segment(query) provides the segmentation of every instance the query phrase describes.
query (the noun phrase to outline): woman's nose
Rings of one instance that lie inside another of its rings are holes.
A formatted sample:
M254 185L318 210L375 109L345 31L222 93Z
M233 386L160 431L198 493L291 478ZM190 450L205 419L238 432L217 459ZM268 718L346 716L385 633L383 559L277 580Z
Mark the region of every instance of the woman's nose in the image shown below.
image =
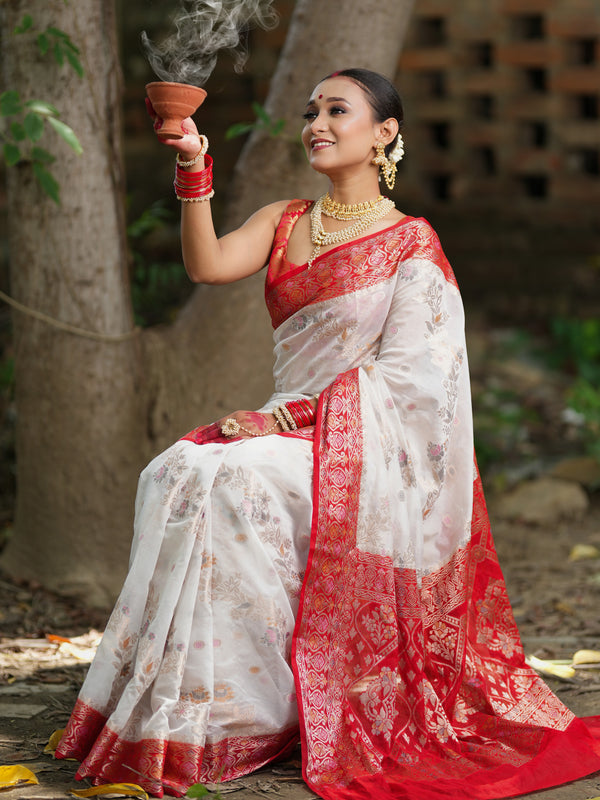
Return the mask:
M327 129L326 117L323 113L319 113L313 120L311 124L311 132L316 133L321 132Z

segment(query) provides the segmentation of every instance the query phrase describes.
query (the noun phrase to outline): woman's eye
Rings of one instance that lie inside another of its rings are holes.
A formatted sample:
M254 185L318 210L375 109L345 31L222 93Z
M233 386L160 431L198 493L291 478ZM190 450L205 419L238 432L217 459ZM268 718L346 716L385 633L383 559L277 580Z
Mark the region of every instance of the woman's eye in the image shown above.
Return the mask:
M341 114L345 113L345 109L340 107L335 106L330 109L330 114L334 115L337 114Z
M308 111L302 115L303 119L307 120L311 120L317 117L316 112L312 111Z

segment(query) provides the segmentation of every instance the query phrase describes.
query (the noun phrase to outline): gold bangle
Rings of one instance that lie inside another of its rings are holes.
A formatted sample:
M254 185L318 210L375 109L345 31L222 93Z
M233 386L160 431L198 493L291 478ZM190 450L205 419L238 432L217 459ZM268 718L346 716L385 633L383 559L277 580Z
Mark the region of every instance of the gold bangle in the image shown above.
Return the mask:
M280 424L283 431L287 432L291 431L289 425L285 417L282 412L281 407L275 407L271 410L273 414Z
M297 430L297 425L291 413L285 404L280 405L280 409L285 417L290 426L291 430Z
M196 155L191 160L187 161L182 161L178 152L176 158L176 162L179 166L183 167L187 167L192 166L199 162L204 156L208 150L209 143L207 137L203 135L199 135L200 140L201 144L201 148Z

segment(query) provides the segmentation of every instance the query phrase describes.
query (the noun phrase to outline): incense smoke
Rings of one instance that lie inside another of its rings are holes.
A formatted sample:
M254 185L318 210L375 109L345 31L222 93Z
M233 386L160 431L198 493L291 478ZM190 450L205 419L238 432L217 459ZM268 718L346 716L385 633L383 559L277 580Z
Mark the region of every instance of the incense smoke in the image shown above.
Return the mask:
M244 35L254 23L265 29L273 28L277 21L277 14L271 7L273 0L181 0L181 9L176 15L174 22L176 33L170 36L159 46L152 43L146 33L142 32L142 40L149 62L157 76L162 80L198 85L204 84L215 67L218 51L224 49L235 50L235 70L239 72L243 68L248 56Z

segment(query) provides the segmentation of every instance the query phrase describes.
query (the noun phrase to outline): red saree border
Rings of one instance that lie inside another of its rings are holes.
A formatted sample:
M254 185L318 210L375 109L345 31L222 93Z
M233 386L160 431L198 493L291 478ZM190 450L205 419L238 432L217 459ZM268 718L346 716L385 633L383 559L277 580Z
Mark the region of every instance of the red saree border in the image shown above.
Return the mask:
M298 614L292 642L292 667L296 683L305 781L317 792L307 773L307 753L322 754L324 743L322 723L327 714L325 685L323 676L335 660L336 653L330 652L328 624L335 616L336 587L343 578L342 553L352 543L357 521L362 461L362 434L360 424L360 399L357 369L338 377L333 384L321 393L318 406L314 445L314 500L311 539L306 574L301 593Z
M526 662L494 546L480 478L474 463L471 538L450 560L417 581L414 569L395 567L390 558L358 550L356 541L363 449L359 369L338 376L320 397L314 440L314 500L310 550L292 644L292 665L297 689L304 778L310 788L326 800L388 800L491 800L537 790L578 779L600 768L600 742L596 741L598 720L578 721Z
M149 739L133 742L122 739L109 727L107 718L92 707L78 700L73 711L70 722L56 751L56 758L75 758L82 762L75 779L92 778L95 785L124 782L136 783L158 798L166 794L182 797L193 783L216 783L235 779L255 771L270 762L288 755L299 740L297 727L275 734L260 736L232 737L202 746L186 742L160 739Z
M310 201L296 200L291 203L283 214L275 236L275 242L265 282L265 300L275 329L296 312L315 303L330 299L371 286L390 278L395 274L401 255L406 258L412 250L412 243L418 236L410 223L416 222L424 226L437 238L426 220L405 217L388 228L342 244L318 257L312 267L294 265L283 272L281 268L289 264L285 257L288 239L297 219L305 210Z

